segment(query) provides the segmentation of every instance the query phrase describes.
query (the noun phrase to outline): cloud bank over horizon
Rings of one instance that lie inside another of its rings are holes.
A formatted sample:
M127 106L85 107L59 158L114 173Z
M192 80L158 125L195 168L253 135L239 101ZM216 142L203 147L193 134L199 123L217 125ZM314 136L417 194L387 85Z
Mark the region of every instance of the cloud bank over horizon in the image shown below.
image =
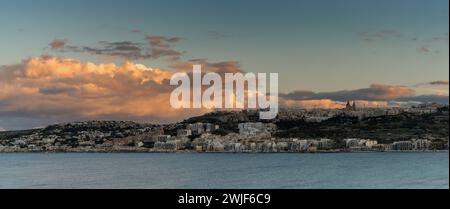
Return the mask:
M229 72L233 73L242 72L238 62L233 61L213 63L203 60L180 61L172 64L170 69L151 68L144 65L128 61L120 65L114 64L96 64L75 59L45 56L30 58L19 64L4 66L0 66L0 118L29 118L46 121L65 121L103 119L112 120L131 120L153 122L174 122L211 111L211 109L172 109L169 103L170 94L174 87L169 85L169 81L174 72L189 72L192 68L192 63L200 63L206 71L224 73ZM281 107L320 108L341 108L345 106L346 101L356 101L358 106L373 107L395 106L401 103L411 103L434 102L448 104L448 94L417 95L413 87L398 85L372 84L367 88L330 92L297 91L279 94ZM430 81L429 85L443 85L448 87L448 81Z
M359 106L372 107L397 106L400 104L405 105L411 105L421 103L432 103L449 104L449 99L448 90L445 94L437 90L435 94L421 95L417 95L414 87L399 85L373 84L370 87L353 90L346 90L330 92L318 92L318 93L311 91L296 91L285 94L283 93L279 96L287 101L287 107L293 104L297 104L302 107L333 108L341 108L345 106L346 102L351 101L356 101ZM448 81L433 81L428 83L431 85L439 85L448 86Z

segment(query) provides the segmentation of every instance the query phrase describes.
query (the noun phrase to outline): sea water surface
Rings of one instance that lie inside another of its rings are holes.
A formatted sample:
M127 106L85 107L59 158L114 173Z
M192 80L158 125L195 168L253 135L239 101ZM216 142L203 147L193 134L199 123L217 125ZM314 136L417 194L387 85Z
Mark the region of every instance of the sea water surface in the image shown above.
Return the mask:
M41 153L0 153L0 188L162 188L166 189L177 188L329 188L449 188L449 160L448 151L439 153L363 153L275 154L177 153L54 153L49 154Z

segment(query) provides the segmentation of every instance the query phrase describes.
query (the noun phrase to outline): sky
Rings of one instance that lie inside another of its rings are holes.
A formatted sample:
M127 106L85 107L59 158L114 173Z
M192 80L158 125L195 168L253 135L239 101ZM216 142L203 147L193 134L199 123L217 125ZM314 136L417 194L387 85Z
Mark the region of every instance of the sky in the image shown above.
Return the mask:
M293 104L304 107L339 107L347 100L356 100L365 105L388 105L401 102L419 102L430 101L448 103L448 92L449 62L448 58L449 4L448 0L284 0L280 1L252 0L192 0L186 1L164 0L98 0L94 1L18 0L12 1L0 0L0 129L18 129L44 125L55 122L90 119L125 119L163 122L174 121L202 112L174 112L169 116L160 115L154 97L163 102L167 91L164 79L177 71L186 71L191 64L200 62L211 71L228 72L279 72L281 98L287 100L282 104ZM147 96L153 99L131 99L125 104L121 99L131 91L136 91L135 97ZM123 75L110 80L104 74ZM152 84L142 86L142 79L151 80ZM132 112L129 108L138 110L145 113ZM103 65L114 63L108 69ZM86 79L98 76L97 80Z

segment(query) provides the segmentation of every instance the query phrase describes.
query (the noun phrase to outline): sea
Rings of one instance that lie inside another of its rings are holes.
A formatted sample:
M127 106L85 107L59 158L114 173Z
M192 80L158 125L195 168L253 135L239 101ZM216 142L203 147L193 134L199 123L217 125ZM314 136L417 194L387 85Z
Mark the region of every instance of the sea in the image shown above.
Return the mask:
M208 188L223 189L229 188L262 189L266 188L285 189L344 189L359 188L392 189L409 188L413 189L422 188L432 188L449 189L449 152L375 152L373 153L275 153L271 154L229 153L0 153L0 188L4 189L27 188L35 189L42 188L99 188L122 189L135 188L158 189Z

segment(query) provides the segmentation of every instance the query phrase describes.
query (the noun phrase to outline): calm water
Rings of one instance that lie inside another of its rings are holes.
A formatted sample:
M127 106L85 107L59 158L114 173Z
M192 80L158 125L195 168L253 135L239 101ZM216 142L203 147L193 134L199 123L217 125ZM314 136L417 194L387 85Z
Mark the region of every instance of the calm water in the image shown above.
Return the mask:
M449 189L449 158L448 153L345 153L323 154L207 154L183 153L177 154L137 153L109 154L95 153L51 154L1 153L0 158L0 188L445 188Z

